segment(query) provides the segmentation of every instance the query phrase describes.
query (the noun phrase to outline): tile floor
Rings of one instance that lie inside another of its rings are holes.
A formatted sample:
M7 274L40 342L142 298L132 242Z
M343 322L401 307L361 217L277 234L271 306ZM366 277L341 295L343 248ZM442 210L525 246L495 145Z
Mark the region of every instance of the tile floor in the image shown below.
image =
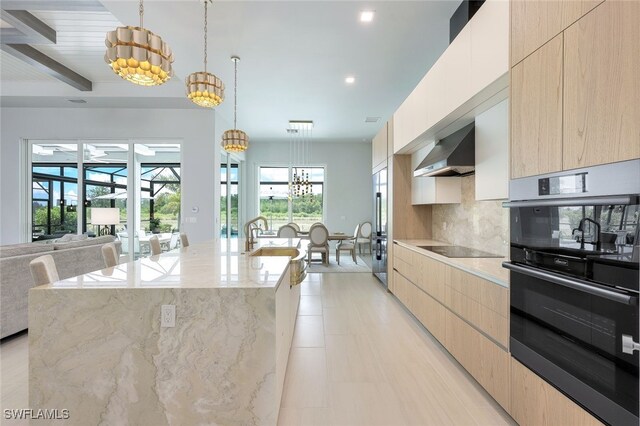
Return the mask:
M386 292L370 273L311 274L303 284L300 309L287 372L279 420L280 425L498 425L515 423L415 320L392 295ZM28 408L28 340L25 334L0 344L1 408ZM17 425L22 423L2 419L2 425Z

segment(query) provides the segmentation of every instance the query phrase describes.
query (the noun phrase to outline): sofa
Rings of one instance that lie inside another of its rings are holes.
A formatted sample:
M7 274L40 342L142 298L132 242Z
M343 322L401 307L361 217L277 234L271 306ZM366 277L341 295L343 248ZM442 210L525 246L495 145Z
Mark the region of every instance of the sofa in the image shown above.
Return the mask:
M105 265L101 250L103 245L110 242L115 242L118 252L121 253L121 243L112 236L104 236L92 238L70 236L56 240L50 240L45 243L28 243L4 246L0 246L0 338L4 338L28 328L28 290L34 286L29 264L32 260L40 256L48 254L53 257L60 279L65 279L105 268Z

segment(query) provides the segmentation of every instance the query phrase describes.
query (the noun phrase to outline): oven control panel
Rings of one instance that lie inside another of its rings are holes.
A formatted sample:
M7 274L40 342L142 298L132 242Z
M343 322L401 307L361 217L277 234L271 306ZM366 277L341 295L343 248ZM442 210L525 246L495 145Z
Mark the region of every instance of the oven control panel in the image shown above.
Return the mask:
M547 177L538 179L538 196L566 194L578 194L587 192L587 172L584 172L575 174L559 176Z

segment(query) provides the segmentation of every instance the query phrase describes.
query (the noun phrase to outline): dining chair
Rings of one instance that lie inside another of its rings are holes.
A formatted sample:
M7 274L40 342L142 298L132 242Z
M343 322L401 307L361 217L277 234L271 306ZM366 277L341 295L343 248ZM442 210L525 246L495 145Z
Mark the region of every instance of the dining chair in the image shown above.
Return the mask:
M329 265L329 246L328 241L329 233L326 227L322 224L315 224L310 228L309 237L310 242L307 249L308 255L308 262L310 263L312 259L312 253L321 253L322 264Z
M117 266L119 262L119 256L116 247L114 243L106 243L101 247L102 254L105 264L107 268Z
M36 286L38 286L51 283L59 280L58 272L53 257L50 255L43 255L32 260L29 265L32 277Z
M115 234L121 242L121 246L122 254L129 254L129 236L127 232L119 232ZM138 253L142 254L143 249L144 247L146 252L147 246L141 247L139 237L136 232L134 236L134 253Z
M179 239L180 239L180 234L178 233L172 233L168 248L169 250L173 250L177 248Z
M295 229L296 233L299 232L300 232L300 228L298 224L291 222L286 225L290 226Z
M187 237L186 233L182 232L180 234L180 239L181 247L188 247L189 245L188 237Z
M360 232L356 241L356 245L358 246L359 253L362 254L362 246L367 246L368 244L369 250L370 255L372 246L371 242L372 230L372 225L370 221L366 221L361 224L360 228Z
M297 236L297 232L295 228L293 226L289 225L284 225L279 228L277 236L278 235L279 238L296 238Z
M159 239L157 235L154 235L149 238L149 242L152 256L159 255L162 253L161 245Z
M353 237L345 240L340 240L336 246L336 259L339 266L340 262L340 251L350 251L353 260L357 265L356 250L356 242L360 232L361 224L357 224L355 229Z

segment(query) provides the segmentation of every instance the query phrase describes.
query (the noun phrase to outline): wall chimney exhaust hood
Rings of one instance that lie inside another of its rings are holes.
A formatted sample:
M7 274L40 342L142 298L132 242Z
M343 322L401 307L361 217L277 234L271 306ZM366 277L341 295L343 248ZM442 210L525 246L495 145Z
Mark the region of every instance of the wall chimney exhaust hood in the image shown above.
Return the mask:
M457 176L469 174L475 170L475 121L463 128L439 141L420 164L414 172L414 177L423 176Z

